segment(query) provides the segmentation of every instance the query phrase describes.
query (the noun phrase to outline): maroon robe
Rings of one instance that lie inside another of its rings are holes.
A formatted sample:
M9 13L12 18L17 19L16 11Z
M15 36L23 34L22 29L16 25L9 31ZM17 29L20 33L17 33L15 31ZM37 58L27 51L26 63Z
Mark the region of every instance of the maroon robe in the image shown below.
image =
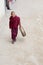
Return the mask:
M11 30L11 35L13 40L17 37L18 31L18 25L20 25L20 18L17 16L13 17L11 16L10 18L9 27Z

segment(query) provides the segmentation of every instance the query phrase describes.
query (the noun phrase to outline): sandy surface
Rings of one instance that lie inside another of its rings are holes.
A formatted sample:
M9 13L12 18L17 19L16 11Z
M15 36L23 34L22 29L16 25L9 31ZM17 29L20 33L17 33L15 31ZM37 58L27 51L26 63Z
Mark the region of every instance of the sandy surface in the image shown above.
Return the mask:
M11 40L10 36L11 38L10 34L9 25L8 27L9 23L8 25L9 21L8 19L11 11L6 11L6 14L2 19L0 23L0 65L43 65L43 0L18 0L14 3L13 4L11 8L11 9L15 11L17 15L19 15L21 18L21 22L23 26L26 31L27 35L25 38L23 38L20 32L20 30L18 34L17 41L13 44L11 44Z

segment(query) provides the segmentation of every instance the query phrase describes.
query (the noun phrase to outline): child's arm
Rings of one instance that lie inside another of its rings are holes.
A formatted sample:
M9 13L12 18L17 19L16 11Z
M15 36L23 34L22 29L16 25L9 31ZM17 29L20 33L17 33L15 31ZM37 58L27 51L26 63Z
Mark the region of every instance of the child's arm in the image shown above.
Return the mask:
M21 27L20 17L19 20L19 27Z
M11 22L9 17L9 27L11 30Z
M19 27L21 28L21 23L20 21Z

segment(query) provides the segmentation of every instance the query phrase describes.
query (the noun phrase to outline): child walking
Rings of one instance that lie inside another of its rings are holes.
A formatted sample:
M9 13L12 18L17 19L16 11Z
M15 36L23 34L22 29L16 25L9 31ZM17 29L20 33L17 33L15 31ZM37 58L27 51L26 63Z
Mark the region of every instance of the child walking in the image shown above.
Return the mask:
M9 28L11 29L11 33L12 43L13 45L15 40L16 42L16 38L18 33L18 26L21 27L20 18L17 16L16 15L14 11L12 11L11 14L9 24Z

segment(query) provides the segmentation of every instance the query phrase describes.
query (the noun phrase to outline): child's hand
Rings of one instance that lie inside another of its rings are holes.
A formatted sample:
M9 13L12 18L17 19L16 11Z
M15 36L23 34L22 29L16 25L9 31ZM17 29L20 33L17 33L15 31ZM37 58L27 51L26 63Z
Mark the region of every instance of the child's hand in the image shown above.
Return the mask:
M21 28L21 25L19 25L19 28Z

